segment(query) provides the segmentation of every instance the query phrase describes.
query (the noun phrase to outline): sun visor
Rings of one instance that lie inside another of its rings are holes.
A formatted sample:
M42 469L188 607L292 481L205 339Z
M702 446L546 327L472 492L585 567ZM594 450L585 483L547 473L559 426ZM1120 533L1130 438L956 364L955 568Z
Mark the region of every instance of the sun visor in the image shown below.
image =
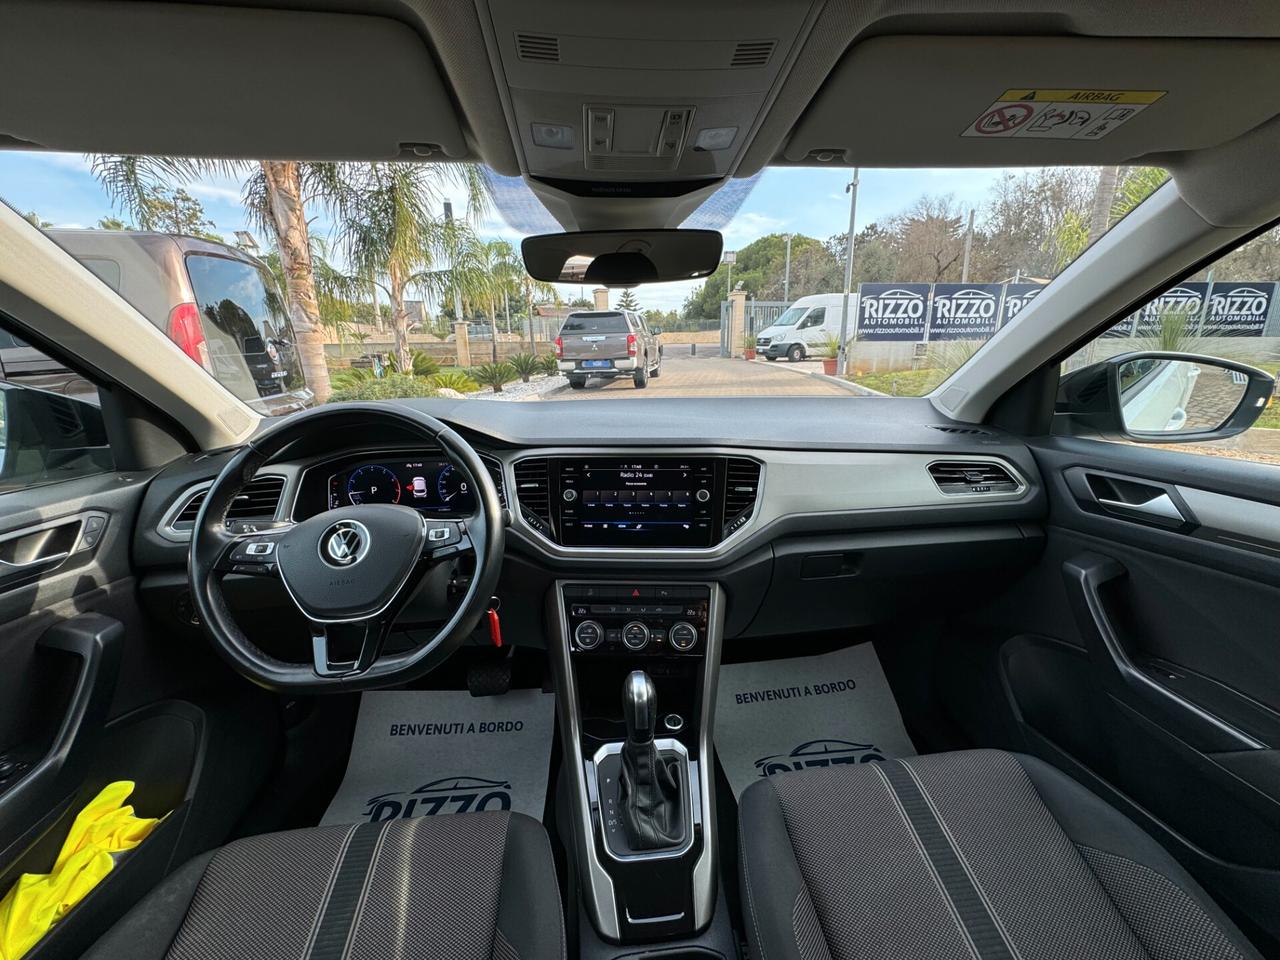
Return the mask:
M0 7L0 63L4 64L4 88L0 100L0 134L57 150L215 157L375 160L417 156L463 159L469 153L456 115L425 42L410 26L382 17L169 3L13 0Z
M1196 150L1225 143L1280 113L1280 41L1126 39L1023 37L885 37L858 42L841 60L795 128L780 157L783 163L918 167L1112 164L1136 161L1148 154Z

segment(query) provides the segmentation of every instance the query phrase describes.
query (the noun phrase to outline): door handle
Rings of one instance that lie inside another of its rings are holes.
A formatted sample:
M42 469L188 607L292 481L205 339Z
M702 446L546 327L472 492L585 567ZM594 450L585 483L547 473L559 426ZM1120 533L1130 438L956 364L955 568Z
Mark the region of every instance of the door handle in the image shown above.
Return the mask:
M1096 502L1108 510L1125 512L1180 523L1186 522L1186 518L1167 493L1161 492L1148 500L1134 503L1096 496Z
M7 571L11 571L15 573L30 572L47 566L59 564L70 556L68 550L48 556L38 557L30 560L18 562L0 559L0 575Z

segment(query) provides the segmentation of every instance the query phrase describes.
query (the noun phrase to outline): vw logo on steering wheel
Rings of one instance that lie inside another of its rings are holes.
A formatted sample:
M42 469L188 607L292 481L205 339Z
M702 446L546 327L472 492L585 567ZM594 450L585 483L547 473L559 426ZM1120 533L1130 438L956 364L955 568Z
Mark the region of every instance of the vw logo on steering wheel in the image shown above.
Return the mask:
M332 525L322 535L319 545L321 558L331 565L339 567L349 567L360 561L367 554L371 540L369 530L363 524L353 520L343 520Z

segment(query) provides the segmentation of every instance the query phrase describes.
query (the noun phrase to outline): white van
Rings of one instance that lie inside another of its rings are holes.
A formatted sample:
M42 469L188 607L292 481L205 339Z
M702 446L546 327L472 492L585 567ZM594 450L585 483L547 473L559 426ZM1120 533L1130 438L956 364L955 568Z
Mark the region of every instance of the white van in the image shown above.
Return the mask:
M758 332L756 343L757 352L772 361L784 356L793 363L809 356L822 356L827 337L838 338L840 332L844 293L811 295L798 299L768 327ZM857 295L851 293L849 297L850 320L846 332L846 336L853 336L857 306Z

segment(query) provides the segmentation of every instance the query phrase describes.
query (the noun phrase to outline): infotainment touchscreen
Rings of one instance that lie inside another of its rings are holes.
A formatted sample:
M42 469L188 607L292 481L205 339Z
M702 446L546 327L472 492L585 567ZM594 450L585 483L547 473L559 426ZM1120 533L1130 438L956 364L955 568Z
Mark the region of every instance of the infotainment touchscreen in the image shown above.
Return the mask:
M712 545L715 526L715 462L711 459L601 459L557 460L559 485L558 524L561 540L567 546L706 547Z

